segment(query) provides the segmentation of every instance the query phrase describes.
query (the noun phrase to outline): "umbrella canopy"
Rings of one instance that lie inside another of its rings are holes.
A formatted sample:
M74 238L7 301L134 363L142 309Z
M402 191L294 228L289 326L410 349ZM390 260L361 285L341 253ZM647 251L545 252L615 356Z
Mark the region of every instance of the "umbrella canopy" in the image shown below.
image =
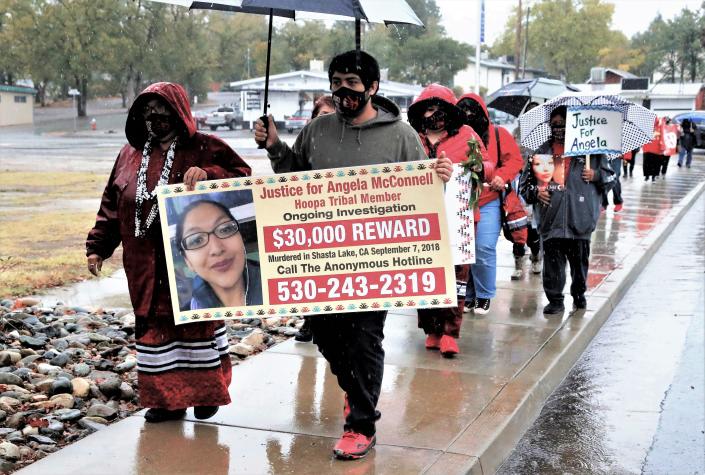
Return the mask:
M241 0L242 8L271 8L293 12L292 18L301 19L325 19L342 20L361 19L372 23L397 24L411 24L422 26L424 25L405 0Z
M654 121L656 116L653 112L618 95L597 95L576 91L578 92L567 92L529 111L519 119L521 130L521 144L531 150L536 150L549 140L551 135L550 122L551 111L560 106L607 106L621 112L623 120L622 135L622 146L621 151L625 153L635 149L651 141L653 135ZM612 155L612 158L618 155Z
M227 0L205 1L179 0L150 0L157 2L178 5L192 9L206 9L239 13L248 13L269 15L269 26L263 113L263 123L267 125L268 92L270 69L272 26L273 16L277 16L295 19L312 19L355 20L356 24L356 50L360 51L360 21L364 19L369 22L389 24L395 23L406 24L424 25L405 0L245 0Z
M530 101L542 103L555 97L566 91L577 91L577 89L559 80L548 79L544 78L538 78L534 79L523 79L514 81L502 87L489 95L488 99L487 106L508 113L517 117L523 112L525 107Z

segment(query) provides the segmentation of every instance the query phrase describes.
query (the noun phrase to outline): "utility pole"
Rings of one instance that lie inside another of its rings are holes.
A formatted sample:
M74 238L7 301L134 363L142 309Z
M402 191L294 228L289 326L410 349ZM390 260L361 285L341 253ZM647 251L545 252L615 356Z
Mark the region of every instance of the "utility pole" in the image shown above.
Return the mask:
M480 78L481 46L484 39L484 0L478 0L478 32L476 45L475 66L475 85L474 92L479 95L480 91Z
M522 79L525 78L526 59L528 52L528 44L529 28L530 6L527 9L526 22L524 30L524 42L522 58L522 74L521 72Z
M514 78L515 80L519 78L520 66L520 60L522 41L522 22L523 18L522 0L518 0L518 6L516 26L515 49L515 57L514 61L515 65L515 73Z
M247 75L247 79L249 79L251 78L250 69L250 49L251 48L247 47L246 61Z

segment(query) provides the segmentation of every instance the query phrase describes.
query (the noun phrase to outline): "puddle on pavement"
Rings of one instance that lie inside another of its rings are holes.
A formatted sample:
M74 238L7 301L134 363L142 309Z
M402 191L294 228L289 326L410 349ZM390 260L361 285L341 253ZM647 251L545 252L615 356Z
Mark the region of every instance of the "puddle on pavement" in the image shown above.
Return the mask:
M45 293L39 294L34 297L40 298L45 305L53 305L60 302L66 305L85 307L89 309L100 307L107 309L114 308L131 308L131 304L128 291L127 281L124 270L122 269L113 274L99 279L93 279L66 286L51 289Z

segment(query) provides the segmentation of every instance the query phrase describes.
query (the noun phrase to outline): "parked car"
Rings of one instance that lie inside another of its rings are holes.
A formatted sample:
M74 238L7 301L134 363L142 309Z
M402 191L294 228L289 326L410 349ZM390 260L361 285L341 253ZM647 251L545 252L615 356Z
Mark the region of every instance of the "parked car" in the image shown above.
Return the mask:
M504 128L513 134L518 125L518 118L506 112L492 108L488 107L488 112L490 116L490 120L494 125L498 125Z
M192 111L192 115L196 123L197 129L201 129L201 128L205 127L205 123L208 115L212 111L201 109Z
M695 148L705 148L705 111L690 111L690 112L678 114L672 118L672 121L680 124L682 120L688 118L696 127L696 143Z
M234 130L238 126L242 125L243 116L241 111L231 106L220 106L214 111L208 114L205 121L205 125L209 127L213 131L217 130L218 127L223 126L227 126L230 130Z
M294 130L302 129L311 119L312 110L300 110L295 112L292 116L285 117L285 127L289 133L293 133Z

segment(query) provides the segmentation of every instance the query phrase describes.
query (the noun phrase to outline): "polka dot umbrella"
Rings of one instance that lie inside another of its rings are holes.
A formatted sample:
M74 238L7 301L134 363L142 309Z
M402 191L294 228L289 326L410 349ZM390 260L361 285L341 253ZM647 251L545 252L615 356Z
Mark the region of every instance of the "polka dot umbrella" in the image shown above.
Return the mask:
M551 139L550 116L553 110L560 106L600 106L616 110L622 113L623 122L621 144L621 152L625 153L635 149L651 141L653 135L654 121L656 116L653 112L618 95L593 94L569 91L534 108L519 118L521 134L521 145L534 152ZM608 154L608 158L614 158L622 154Z

